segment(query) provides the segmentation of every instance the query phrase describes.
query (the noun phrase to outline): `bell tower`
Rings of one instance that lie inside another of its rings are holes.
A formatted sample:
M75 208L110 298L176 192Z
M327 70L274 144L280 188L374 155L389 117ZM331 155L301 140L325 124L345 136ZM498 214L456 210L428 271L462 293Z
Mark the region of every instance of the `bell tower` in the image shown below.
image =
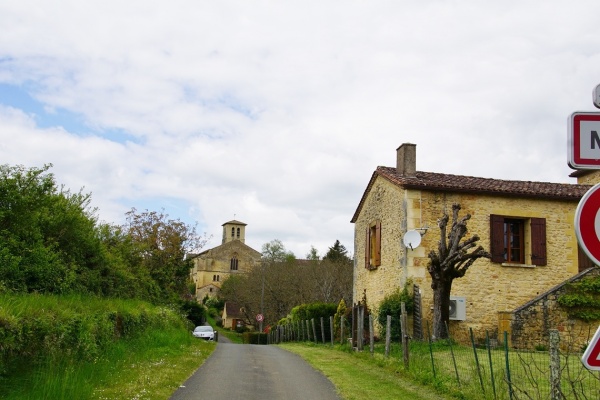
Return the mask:
M224 244L235 240L239 240L243 243L245 243L245 228L247 224L236 220L232 220L223 224L223 233L222 244Z

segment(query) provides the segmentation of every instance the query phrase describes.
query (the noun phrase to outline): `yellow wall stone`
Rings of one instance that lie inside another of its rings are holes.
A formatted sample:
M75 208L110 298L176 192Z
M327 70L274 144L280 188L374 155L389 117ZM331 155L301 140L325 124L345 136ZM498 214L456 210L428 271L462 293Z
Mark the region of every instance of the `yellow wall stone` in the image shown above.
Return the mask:
M477 234L484 249L490 251L490 214L527 218L538 217L546 220L547 266L533 266L528 260L526 265L511 266L480 259L473 264L464 277L453 280L452 295L467 297L467 319L463 321L451 321L451 333L461 335L469 328L484 335L486 330L498 332L502 313L509 312L572 276L578 272L577 255L577 243L573 223L577 202L560 201L414 190L406 190L379 176L375 180L355 221L355 244L354 303L360 301L365 290L369 308L375 312L383 297L402 287L409 277L421 290L423 299L422 308L424 319L431 321L433 296L430 276L427 270L429 250L436 250L441 233L436 221L445 213L452 214L452 203L459 203L462 207L459 218L468 213L472 215L467 224L469 231L467 237ZM365 230L374 220L380 220L382 224L381 266L374 270L366 270L365 265ZM401 240L407 230L428 227L420 246L414 250L406 249ZM526 247L531 245L527 239Z

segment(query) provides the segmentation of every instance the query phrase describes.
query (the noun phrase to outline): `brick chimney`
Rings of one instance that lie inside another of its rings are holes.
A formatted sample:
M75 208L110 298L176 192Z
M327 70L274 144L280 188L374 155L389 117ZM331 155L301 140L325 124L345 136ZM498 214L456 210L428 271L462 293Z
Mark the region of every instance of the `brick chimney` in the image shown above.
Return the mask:
M403 143L397 150L397 171L401 176L412 177L416 177L416 145L409 143Z

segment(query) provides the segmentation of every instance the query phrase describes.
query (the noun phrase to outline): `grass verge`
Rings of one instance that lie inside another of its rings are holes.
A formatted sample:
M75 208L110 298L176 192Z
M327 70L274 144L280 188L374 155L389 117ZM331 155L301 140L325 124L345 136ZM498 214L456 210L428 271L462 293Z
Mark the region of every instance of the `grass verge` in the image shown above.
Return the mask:
M372 358L367 352L353 353L342 351L337 348L319 346L309 343L285 343L278 346L299 355L315 368L320 371L336 386L338 393L343 399L350 400L376 399L381 400L394 399L432 400L449 399L454 398L449 394L437 391L433 388L423 386L402 375L400 370L384 360Z

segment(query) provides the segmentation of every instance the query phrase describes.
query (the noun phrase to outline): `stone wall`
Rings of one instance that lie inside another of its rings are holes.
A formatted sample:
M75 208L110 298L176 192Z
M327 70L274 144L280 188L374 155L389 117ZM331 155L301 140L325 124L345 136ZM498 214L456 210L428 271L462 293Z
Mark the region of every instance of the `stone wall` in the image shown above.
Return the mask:
M584 278L600 275L600 268L590 268L569 279L518 308L512 313L510 328L511 346L516 348L533 349L541 345L547 347L549 329L555 329L559 331L562 350L581 351L599 326L596 322L590 324L568 318L567 312L558 305L557 300L565 292L567 283L579 281Z

